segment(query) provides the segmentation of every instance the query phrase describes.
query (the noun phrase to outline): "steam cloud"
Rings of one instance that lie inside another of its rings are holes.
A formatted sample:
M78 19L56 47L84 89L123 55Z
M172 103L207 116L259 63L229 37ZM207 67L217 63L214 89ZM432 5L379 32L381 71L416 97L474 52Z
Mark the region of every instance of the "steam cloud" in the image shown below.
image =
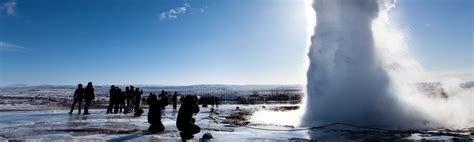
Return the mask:
M423 69L408 53L404 35L391 25L387 13L395 4L395 0L314 0L313 5L316 15L316 25L308 55L310 63L307 75L307 99L304 118L302 122L302 126L311 126L339 122L388 128L394 128L459 127L473 126L474 122L474 97L472 91L462 91L456 81L441 81L442 86L446 87L448 98L429 97L416 89L416 83L423 81Z

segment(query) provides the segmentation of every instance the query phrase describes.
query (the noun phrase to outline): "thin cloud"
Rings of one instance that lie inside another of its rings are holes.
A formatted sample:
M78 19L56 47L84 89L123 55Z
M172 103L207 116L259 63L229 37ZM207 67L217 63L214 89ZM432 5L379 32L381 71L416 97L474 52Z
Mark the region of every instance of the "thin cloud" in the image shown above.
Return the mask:
M199 9L200 12L203 12L209 7L205 6L200 8Z
M1 5L0 6L0 11L5 11L7 15L12 16L16 15L16 10L17 4L15 0L11 0Z
M184 3L183 6L174 8L175 9L171 9L167 11L161 13L160 16L160 20L173 19L177 19L178 17L178 15L182 15L186 13L187 11L191 6L189 3Z
M5 42L0 41L0 51L17 51L26 50L27 48L17 45Z

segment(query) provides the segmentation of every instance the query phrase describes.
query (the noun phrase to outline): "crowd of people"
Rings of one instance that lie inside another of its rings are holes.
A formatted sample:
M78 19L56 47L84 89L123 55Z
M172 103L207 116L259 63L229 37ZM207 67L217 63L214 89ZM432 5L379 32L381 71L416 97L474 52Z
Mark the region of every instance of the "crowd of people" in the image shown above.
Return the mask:
M133 86L126 86L124 92L119 86L112 85L109 91L109 104L106 113L109 114L114 113L112 114L122 113L126 114L131 112L135 112L134 116L141 116L144 110L140 107L141 103L146 103L149 107L147 120L150 125L147 132L151 133L157 133L162 132L166 129L161 120L162 113L166 106L169 105L169 100L168 93L163 90L161 92L158 96L152 92L151 92L147 98L148 99L142 98L143 91ZM179 100L181 104L178 113L176 124L177 127L180 132L180 135L183 140L193 138L193 135L200 132L200 127L196 125L193 116L199 112L198 97L195 95L181 95L176 92L175 91L171 98L173 109L176 110L178 103L178 96L180 96ZM79 115L81 112L81 104L83 100L85 101L84 108L84 116L89 114L88 110L91 103L95 99L94 89L90 81L84 89L81 83L79 84L73 95L73 101L69 115L73 112L75 105L78 104ZM209 99L205 99L206 103L211 99L213 105L218 103L215 96Z
M142 110L140 108L140 104L142 99L141 95L143 94L143 90L140 90L140 88L136 88L133 86L126 86L124 92L120 87L113 85L112 85L109 91L109 104L107 108L107 114L112 113L116 114L118 113L122 113L126 114L130 112L133 112L141 114Z

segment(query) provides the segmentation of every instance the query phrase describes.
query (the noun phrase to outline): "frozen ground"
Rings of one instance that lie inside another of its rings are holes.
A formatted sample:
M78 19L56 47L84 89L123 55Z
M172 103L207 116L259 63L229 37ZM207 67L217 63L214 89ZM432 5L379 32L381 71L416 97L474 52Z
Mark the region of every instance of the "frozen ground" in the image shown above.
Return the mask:
M47 110L25 111L12 111L0 112L0 139L5 140L35 140L39 139L47 141L52 140L97 140L101 141L106 140L122 140L145 141L159 140L176 141L180 140L175 123L177 113L171 109L166 109L163 118L163 122L166 128L166 132L158 134L145 135L143 131L147 129L149 125L147 122L146 112L140 117L134 117L129 114L105 114L105 110L101 109L94 109L89 116L78 115L74 113L73 115L68 115L66 110ZM195 116L198 125L204 129L198 135L197 133L196 138L200 138L204 133L209 132L214 136L216 141L230 141L265 140L286 141L293 138L307 138L305 132L264 132L243 127L236 127L222 123L225 117L238 110L234 110L237 105L224 105L218 109L220 113L215 115L216 119L205 119L210 115L209 108L201 108L201 112ZM239 106L242 111L254 108L258 106Z
M74 86L27 86L25 87L0 87L0 141L17 140L68 141L119 141L123 140L138 141L180 141L179 134L175 126L175 121L177 113L168 106L162 119L166 129L165 133L147 135L144 131L148 128L147 117L147 108L141 117L134 117L129 114L105 114L104 105L108 104L108 86L98 86L96 91L97 95L91 115L87 116L74 114L70 115L66 114L71 103L72 94L75 88ZM377 140L447 140L454 141L458 140L473 141L474 128L467 128L456 130L439 129L435 130L415 130L398 132L366 129L340 125L335 125L310 130L292 127L288 125L298 119L294 112L274 113L275 107L279 110L289 110L284 108L290 104L283 104L265 105L267 110L255 116L265 116L258 119L249 119L251 112L261 110L263 105L223 105L218 108L218 114L213 114L212 119L208 119L210 115L209 108L201 108L201 112L195 116L198 125L203 129L200 133L195 135L197 141L204 133L209 132L214 136L213 141L306 141L314 140L329 141L339 141L354 140L358 141ZM172 89L180 91L198 92L210 87L217 91L216 86L201 86L169 87L144 87L149 91L158 91ZM249 86L253 89L239 88L235 89L242 92L252 92L255 87ZM472 89L472 85L465 88ZM238 106L241 110L234 110ZM276 123L281 125L271 125Z
M142 117L134 117L129 114L105 114L105 109L94 109L89 116L78 115L74 113L73 115L68 115L66 109L22 111L6 111L0 112L0 141L13 140L19 140L68 141L96 140L99 141L120 141L124 140L139 141L180 141L179 134L175 126L175 121L177 113L168 106L162 119L166 129L164 133L154 134L147 134L143 132L148 128L147 117L147 109ZM273 131L254 129L257 128L263 128L279 130L293 130L291 126L272 125L252 122L248 123L247 120L238 117L234 119L229 119L236 114L244 114L255 110L262 109L262 105L223 105L218 108L218 114L213 114L212 119L205 119L210 117L210 108L201 108L201 112L195 116L197 123L203 130L195 136L195 142L206 132L211 133L214 137L213 141L307 141L312 138L319 140L370 140L377 139L400 140L419 140L423 139L432 140L465 140L472 141L474 129L456 130L440 130L422 131L425 132L434 132L430 134L413 132L411 133L398 133L369 130L356 129L343 126L333 126L322 129L293 131ZM266 109L279 108L283 106L289 106L284 104L275 105L266 105ZM238 120L230 123L227 123L231 120ZM241 110L234 110L238 106Z

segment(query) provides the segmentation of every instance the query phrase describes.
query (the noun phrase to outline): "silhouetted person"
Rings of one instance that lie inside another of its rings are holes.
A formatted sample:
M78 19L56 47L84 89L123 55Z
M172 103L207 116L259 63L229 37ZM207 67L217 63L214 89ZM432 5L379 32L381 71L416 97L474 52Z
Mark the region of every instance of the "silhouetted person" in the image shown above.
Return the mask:
M162 101L163 100L158 101L156 95L152 93L151 92L148 98L147 97L147 102L149 106L148 119L149 124L150 122L150 126L148 129L150 132L151 133L163 132L165 128L161 121L162 110L167 104Z
M218 97L214 97L214 102L216 107L218 108L219 104L219 98Z
M128 96L129 97L127 93L125 92L127 91L123 91L122 94L124 98L123 100L124 112L126 114L132 111L133 107L132 109L133 104L131 103L133 103L131 97L129 100Z
M131 104L129 110L130 108L130 111L134 110L135 95L135 90L137 90L133 87L135 86L130 85L130 92L131 96L129 96L130 98L130 102Z
M194 102L195 100L196 102L197 104L199 99L197 95L193 95Z
M177 98L178 100L177 96L177 92L174 92L173 96L172 96L173 110L176 110L177 108Z
M136 110L135 111L134 116L141 116L144 111L144 110L140 108Z
M146 97L142 97L141 101L144 105L148 105L146 101Z
M130 88L128 86L125 88L126 100L126 110L131 110L132 108L132 102L133 94L131 94Z
M114 100L114 114L117 114L119 112L120 100L120 94L119 90L120 92L119 88L120 89L119 87L115 87L114 91L114 95L113 95L115 99Z
M72 114L73 111L76 103L78 103L78 114L82 113L81 112L81 103L84 96L84 89L82 85L83 84L78 84L78 88L76 89L74 94L73 97L73 101L70 112L68 113L71 114Z
M184 95L181 95L179 100L181 105L182 104L183 104L185 98Z
M210 99L210 103L213 108L215 104L215 96L211 96Z
M198 100L198 104L202 104L203 109L204 108L207 108L208 107L208 103L209 97L202 97Z
M161 98L159 102L161 105L162 103L162 109L166 109L165 108L169 103L169 99L166 91L162 96L161 94Z
M123 108L123 113L125 114L129 113L128 112L126 105L126 97L127 97L124 91L120 91L121 100L120 101L120 110L121 112Z
M93 82L89 82L84 91L84 97L85 101L84 110L84 115L86 115L91 114L88 111L89 107L91 103L95 98L94 89L92 83Z
M139 88L136 88L134 98L133 100L136 102L134 102L135 108L134 107L135 112L140 109L140 105L141 95L143 94L143 90L139 90Z
M164 91L164 90L163 89L159 95L159 97L161 97L166 93L166 94L168 93Z
M120 87L117 87L116 90L116 95L117 99L116 102L116 106L118 109L118 113L121 113L122 111L122 104L121 104L123 97L121 93L122 91Z
M193 114L195 114L199 112L199 107L197 103L197 99L190 95L187 95L184 100L184 101L180 107L179 110L177 118L176 125L180 132L181 130L180 135L183 140L189 139L194 137L193 135L200 132L200 127L194 124L195 123L195 119L193 118Z
M168 93L163 90L162 91L159 95L160 99L161 97L160 102L167 104L166 105L170 104L169 103ZM164 109L165 109L165 107L161 108Z
M113 110L116 98L115 97L115 87L116 86L112 85L110 90L109 91L109 104L107 108L107 112L106 112L107 114L112 113L113 113Z

